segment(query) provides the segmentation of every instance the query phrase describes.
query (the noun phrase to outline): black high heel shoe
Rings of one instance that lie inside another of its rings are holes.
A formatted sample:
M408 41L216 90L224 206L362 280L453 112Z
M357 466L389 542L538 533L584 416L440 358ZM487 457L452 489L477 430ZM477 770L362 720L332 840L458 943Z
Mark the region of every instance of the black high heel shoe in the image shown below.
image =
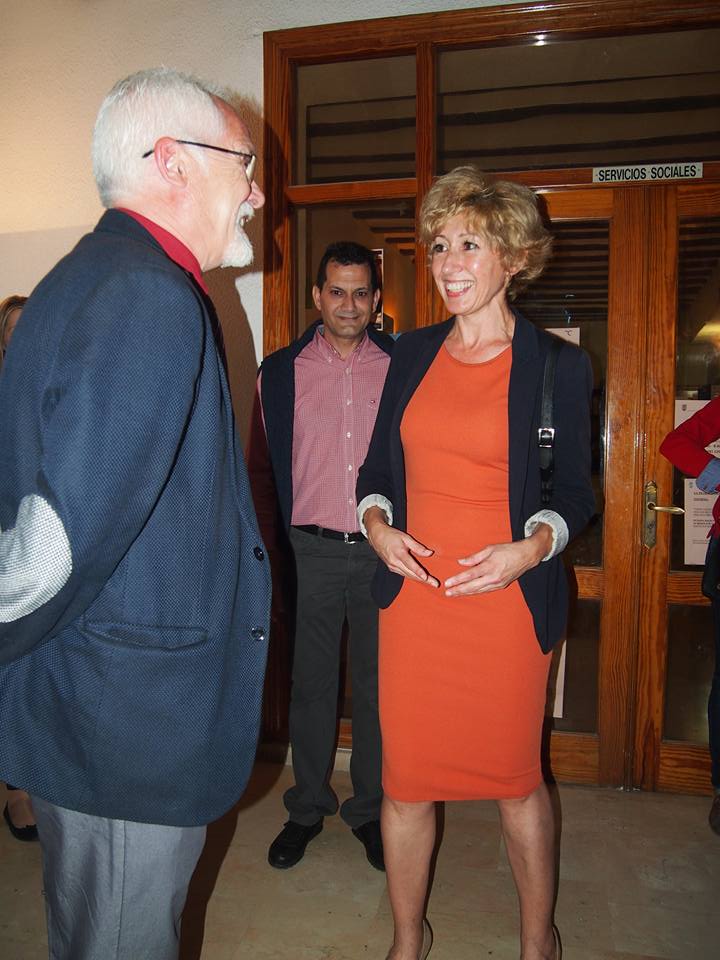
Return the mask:
M32 824L20 827L16 826L12 821L9 811L9 805L7 802L2 814L13 837L18 840L25 842L32 842L38 840L38 833L36 824Z

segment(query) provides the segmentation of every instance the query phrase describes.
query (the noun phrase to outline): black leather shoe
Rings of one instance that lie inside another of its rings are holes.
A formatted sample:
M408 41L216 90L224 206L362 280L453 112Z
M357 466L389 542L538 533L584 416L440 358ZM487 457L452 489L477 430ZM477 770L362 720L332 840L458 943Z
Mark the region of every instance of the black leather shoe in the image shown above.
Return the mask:
M709 816L709 824L711 828L716 834L720 835L720 793L716 793L714 797Z
M314 824L307 826L291 821L287 822L280 833L271 844L268 854L268 861L275 869L286 869L294 866L303 858L307 844L323 830L323 820L321 819Z
M20 827L17 827L11 820L7 803L3 811L3 816L8 826L13 837L21 841L29 842L38 840L38 835L37 826L33 824Z
M364 846L369 863L376 869L381 871L385 871L384 857L382 839L379 819L367 822L359 827L352 830L353 834L361 841Z

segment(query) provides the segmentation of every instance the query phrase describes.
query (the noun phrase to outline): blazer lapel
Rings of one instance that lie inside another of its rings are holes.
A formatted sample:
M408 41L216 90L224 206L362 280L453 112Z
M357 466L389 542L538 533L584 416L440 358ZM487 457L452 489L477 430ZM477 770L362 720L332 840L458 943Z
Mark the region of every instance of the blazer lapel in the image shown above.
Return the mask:
M429 368L453 325L454 317L442 323L428 328L409 371L407 379L396 404L391 423L391 470L395 489L403 492L402 500L398 499L396 506L396 524L403 530L406 524L405 475L404 459L400 434L400 426L403 414L410 400Z
M427 328L427 335L419 351L404 387L400 395L395 414L393 426L399 427L399 423L403 413L412 396L427 372L445 339L452 328L455 318L451 318L443 323Z
M512 361L509 388L508 417L509 439L509 495L511 528L515 534L525 521L522 515L522 500L527 478L530 444L536 440L531 435L538 391L540 387L541 359L536 328L518 313L514 311L516 322L512 345Z

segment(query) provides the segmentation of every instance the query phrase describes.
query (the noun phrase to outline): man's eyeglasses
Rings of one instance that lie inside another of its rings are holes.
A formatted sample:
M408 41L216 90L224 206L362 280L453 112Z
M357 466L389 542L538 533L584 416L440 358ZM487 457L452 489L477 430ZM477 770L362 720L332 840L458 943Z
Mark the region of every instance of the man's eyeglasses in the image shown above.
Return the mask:
M249 183L253 182L257 158L255 154L243 152L209 144L181 139L176 139L177 143L196 146L201 148L208 149L242 158L244 170ZM142 155L143 160L148 157L155 151L151 148Z

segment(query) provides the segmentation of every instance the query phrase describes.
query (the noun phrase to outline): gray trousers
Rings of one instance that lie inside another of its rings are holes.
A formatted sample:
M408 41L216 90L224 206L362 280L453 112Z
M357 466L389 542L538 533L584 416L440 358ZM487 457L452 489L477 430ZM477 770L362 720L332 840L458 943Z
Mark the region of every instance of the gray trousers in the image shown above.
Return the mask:
M347 616L350 637L349 646L352 692L352 753L350 769L354 795L343 803L340 816L353 828L379 818L381 798L381 746L378 713L377 665L378 661L378 610L369 592L378 558L366 542L348 543L323 538L291 528L290 539L295 555L297 579L297 610L289 724L295 783L283 799L291 820L308 826L338 810L338 801L329 784L337 731L337 709L342 625Z
M183 828L106 819L64 809L32 796L41 846L50 960L176 960L179 949L180 921L190 880L204 845L206 827Z

